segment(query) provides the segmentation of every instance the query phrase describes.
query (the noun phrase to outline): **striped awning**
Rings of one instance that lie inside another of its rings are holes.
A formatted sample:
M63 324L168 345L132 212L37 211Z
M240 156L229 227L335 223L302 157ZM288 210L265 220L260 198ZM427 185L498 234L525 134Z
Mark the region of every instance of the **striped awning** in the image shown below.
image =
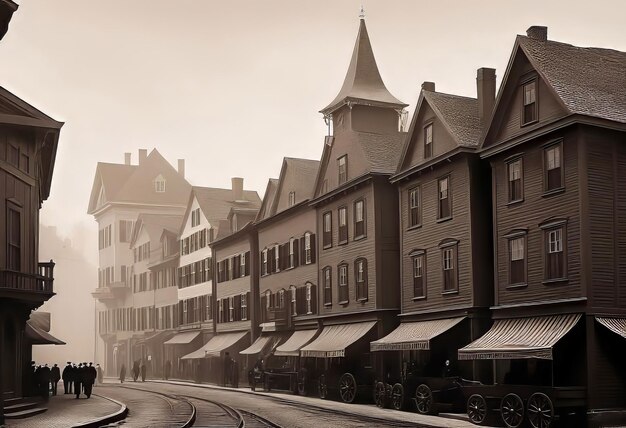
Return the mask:
M253 355L265 353L271 353L276 346L277 346L281 339L279 335L273 334L275 335L269 335L261 336L249 347L239 352L240 354L247 355Z
M273 355L280 356L299 356L300 352L300 349L306 345L314 338L317 333L318 329L311 329L305 330L295 331L286 342L277 347Z
M188 344L192 342L196 338L200 335L201 331L195 330L197 331L190 331L177 333L176 335L164 343L164 345L179 345Z
M459 360L492 359L525 359L530 358L553 359L552 348L564 335L568 333L581 318L581 314L565 314L560 315L537 317L505 319L496 320L491 328L486 334L458 351Z
M464 317L453 318L413 322L404 322L388 335L378 340L371 342L370 347L371 351L408 350L430 350L430 340L438 336L447 331L465 319Z
M301 349L301 356L306 357L326 358L335 357L341 357L345 356L345 349L352 344L367 334L375 325L376 321L348 324L325 326L318 337L310 343Z
M207 343L197 350L190 353L182 357L181 359L197 359L209 357L220 357L221 352L229 348L234 345L246 336L249 332L245 331L243 332L238 332L219 334L211 338Z
M626 338L626 318L621 318L599 317L595 317L596 321L603 325L611 331L625 338Z

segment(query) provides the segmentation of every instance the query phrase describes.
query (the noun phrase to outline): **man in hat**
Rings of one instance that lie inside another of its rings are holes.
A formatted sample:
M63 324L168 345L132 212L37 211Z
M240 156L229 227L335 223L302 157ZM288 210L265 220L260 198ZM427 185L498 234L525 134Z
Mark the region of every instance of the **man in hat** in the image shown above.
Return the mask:
M56 396L57 394L57 389L58 383L61 377L60 370L57 364L54 364L52 368L51 369L51 374L50 372L51 377L52 395Z
M82 378L83 368L82 363L79 363L78 367L74 369L74 392L76 396L76 399L79 399L81 393L82 385Z
M72 378L73 370L72 363L68 361L66 366L63 370L62 374L62 378L64 385L64 393L67 394L72 394Z

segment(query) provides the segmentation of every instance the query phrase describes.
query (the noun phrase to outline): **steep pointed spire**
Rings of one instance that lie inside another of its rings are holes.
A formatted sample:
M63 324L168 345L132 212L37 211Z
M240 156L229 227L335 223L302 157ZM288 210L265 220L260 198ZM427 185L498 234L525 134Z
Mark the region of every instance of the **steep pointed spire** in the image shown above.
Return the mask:
M387 89L380 75L374 56L364 18L360 16L360 26L350 64L342 87L339 93L331 103L321 111L324 115L328 115L345 104L349 103L401 108L408 106L391 94Z

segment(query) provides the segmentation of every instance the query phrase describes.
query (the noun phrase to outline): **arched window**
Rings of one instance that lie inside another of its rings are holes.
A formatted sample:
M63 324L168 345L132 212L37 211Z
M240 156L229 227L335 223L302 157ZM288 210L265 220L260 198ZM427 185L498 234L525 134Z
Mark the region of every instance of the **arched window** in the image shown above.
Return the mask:
M155 188L155 192L161 193L165 192L165 188L166 182L165 178L161 175L160 174L155 178L154 182Z
M285 291L284 289L280 289L278 294L279 298L278 304L278 308L282 309L285 308Z

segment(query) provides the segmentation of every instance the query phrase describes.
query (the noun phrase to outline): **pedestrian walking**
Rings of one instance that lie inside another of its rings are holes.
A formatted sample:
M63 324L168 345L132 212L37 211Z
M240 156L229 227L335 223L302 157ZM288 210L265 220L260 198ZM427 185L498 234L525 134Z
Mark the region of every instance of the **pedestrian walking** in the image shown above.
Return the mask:
M72 364L71 362L67 362L66 368L65 366L62 373L62 378L64 386L64 393L67 394L71 394L72 392L72 384L70 378L71 380L73 369Z
M170 376L171 372L171 361L169 360L167 360L165 364L165 380L168 380Z
M93 385L97 376L96 369L90 361L89 366L84 366L83 378L85 395L90 398L92 391Z
M77 399L79 399L81 393L82 385L82 378L83 368L82 363L79 363L78 367L75 369L74 374L74 390L76 398Z
M142 382L145 382L146 377L146 373L147 369L144 361L142 361L140 369L141 374L141 378Z
M132 371L133 381L136 382L139 376L140 369L138 360L135 360L133 364Z
M97 384L103 384L103 370L99 364L96 364L96 368Z
M44 400L48 400L49 396L51 373L50 369L46 363L44 366L40 368L39 375L39 386L41 395Z
M50 377L51 376L52 395L56 396L57 395L57 391L58 383L61 377L60 370L57 364L56 365L55 363L51 369Z
M120 376L119 378L121 383L123 383L125 379L126 373L126 368L124 364L122 364L121 367L120 372Z

